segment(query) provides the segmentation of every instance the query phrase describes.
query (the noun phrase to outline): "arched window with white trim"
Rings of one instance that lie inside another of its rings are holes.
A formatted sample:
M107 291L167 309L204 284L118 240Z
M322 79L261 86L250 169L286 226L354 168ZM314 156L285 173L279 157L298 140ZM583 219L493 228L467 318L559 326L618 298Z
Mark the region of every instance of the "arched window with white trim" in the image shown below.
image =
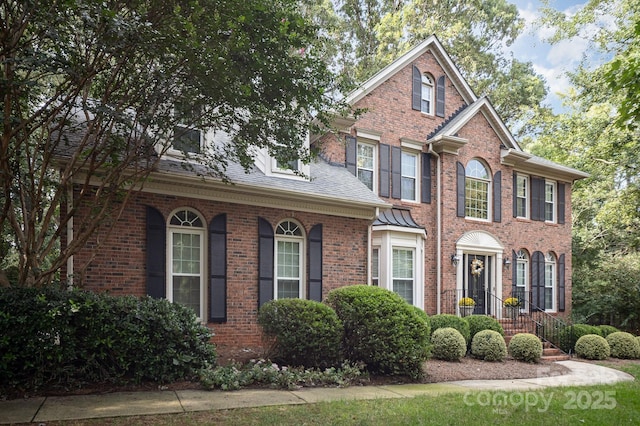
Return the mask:
M556 271L556 256L550 252L545 255L544 280L544 305L546 311L555 311L555 297L557 284Z
M291 220L286 220L279 223L276 228L275 235L275 267L274 294L276 299L289 298L304 298L304 282L305 236L302 227L297 223Z
M199 319L205 318L204 288L205 274L205 231L204 222L199 214L189 208L182 208L174 212L170 217L167 234L168 242L167 246L168 250L167 299L173 302L192 308Z
M469 218L488 220L490 219L489 214L491 206L490 203L491 199L489 191L491 184L491 176L486 166L480 161L476 159L470 160L465 169L465 216Z

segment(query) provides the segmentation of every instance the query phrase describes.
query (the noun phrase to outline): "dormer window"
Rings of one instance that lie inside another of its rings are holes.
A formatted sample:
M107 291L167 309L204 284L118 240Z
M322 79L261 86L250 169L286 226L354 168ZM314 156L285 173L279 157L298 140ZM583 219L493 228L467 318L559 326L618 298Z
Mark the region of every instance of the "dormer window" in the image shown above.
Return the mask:
M421 80L421 112L428 114L433 115L433 96L434 88L433 81L429 75L423 73Z
M172 142L172 149L185 153L200 153L202 148L202 135L200 130L194 129L180 125L174 126L174 138Z

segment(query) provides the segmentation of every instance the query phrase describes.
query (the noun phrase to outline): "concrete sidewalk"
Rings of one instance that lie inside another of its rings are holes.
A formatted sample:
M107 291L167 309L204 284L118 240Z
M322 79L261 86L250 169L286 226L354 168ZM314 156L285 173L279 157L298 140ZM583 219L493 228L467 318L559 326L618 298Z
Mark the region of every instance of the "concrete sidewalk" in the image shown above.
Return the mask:
M471 380L441 383L376 386L356 386L345 388L305 388L293 391L258 389L231 391L179 391L123 392L99 395L89 395L58 397L43 397L18 400L0 401L0 424L58 421L63 420L180 413L186 412L279 405L314 403L327 401L386 398L401 398L476 390L528 390L562 386L579 386L616 383L622 381L634 381L633 376L620 371L588 363L573 361L558 361L571 371L567 374L559 376L509 380Z

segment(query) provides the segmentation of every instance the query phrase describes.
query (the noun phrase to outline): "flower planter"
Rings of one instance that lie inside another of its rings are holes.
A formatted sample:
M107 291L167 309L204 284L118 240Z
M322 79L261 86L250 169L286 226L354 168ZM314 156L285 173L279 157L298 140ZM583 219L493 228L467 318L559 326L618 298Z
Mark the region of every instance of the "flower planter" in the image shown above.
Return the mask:
M515 306L516 307L510 306L506 306L505 308L504 306L505 314L505 318L511 319L515 320L519 314L519 307Z
M459 306L460 314L463 317L469 316L473 314L475 307L476 306Z

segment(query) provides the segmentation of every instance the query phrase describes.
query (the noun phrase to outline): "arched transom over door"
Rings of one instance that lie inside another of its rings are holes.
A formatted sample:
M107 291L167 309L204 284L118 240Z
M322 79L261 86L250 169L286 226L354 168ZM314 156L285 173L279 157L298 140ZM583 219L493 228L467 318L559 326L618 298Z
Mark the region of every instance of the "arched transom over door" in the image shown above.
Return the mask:
M469 297L475 301L474 314L501 315L501 306L499 302L502 298L502 268L504 245L492 234L482 231L471 231L461 235L456 244L456 254L458 259L456 279L456 290L458 298Z

